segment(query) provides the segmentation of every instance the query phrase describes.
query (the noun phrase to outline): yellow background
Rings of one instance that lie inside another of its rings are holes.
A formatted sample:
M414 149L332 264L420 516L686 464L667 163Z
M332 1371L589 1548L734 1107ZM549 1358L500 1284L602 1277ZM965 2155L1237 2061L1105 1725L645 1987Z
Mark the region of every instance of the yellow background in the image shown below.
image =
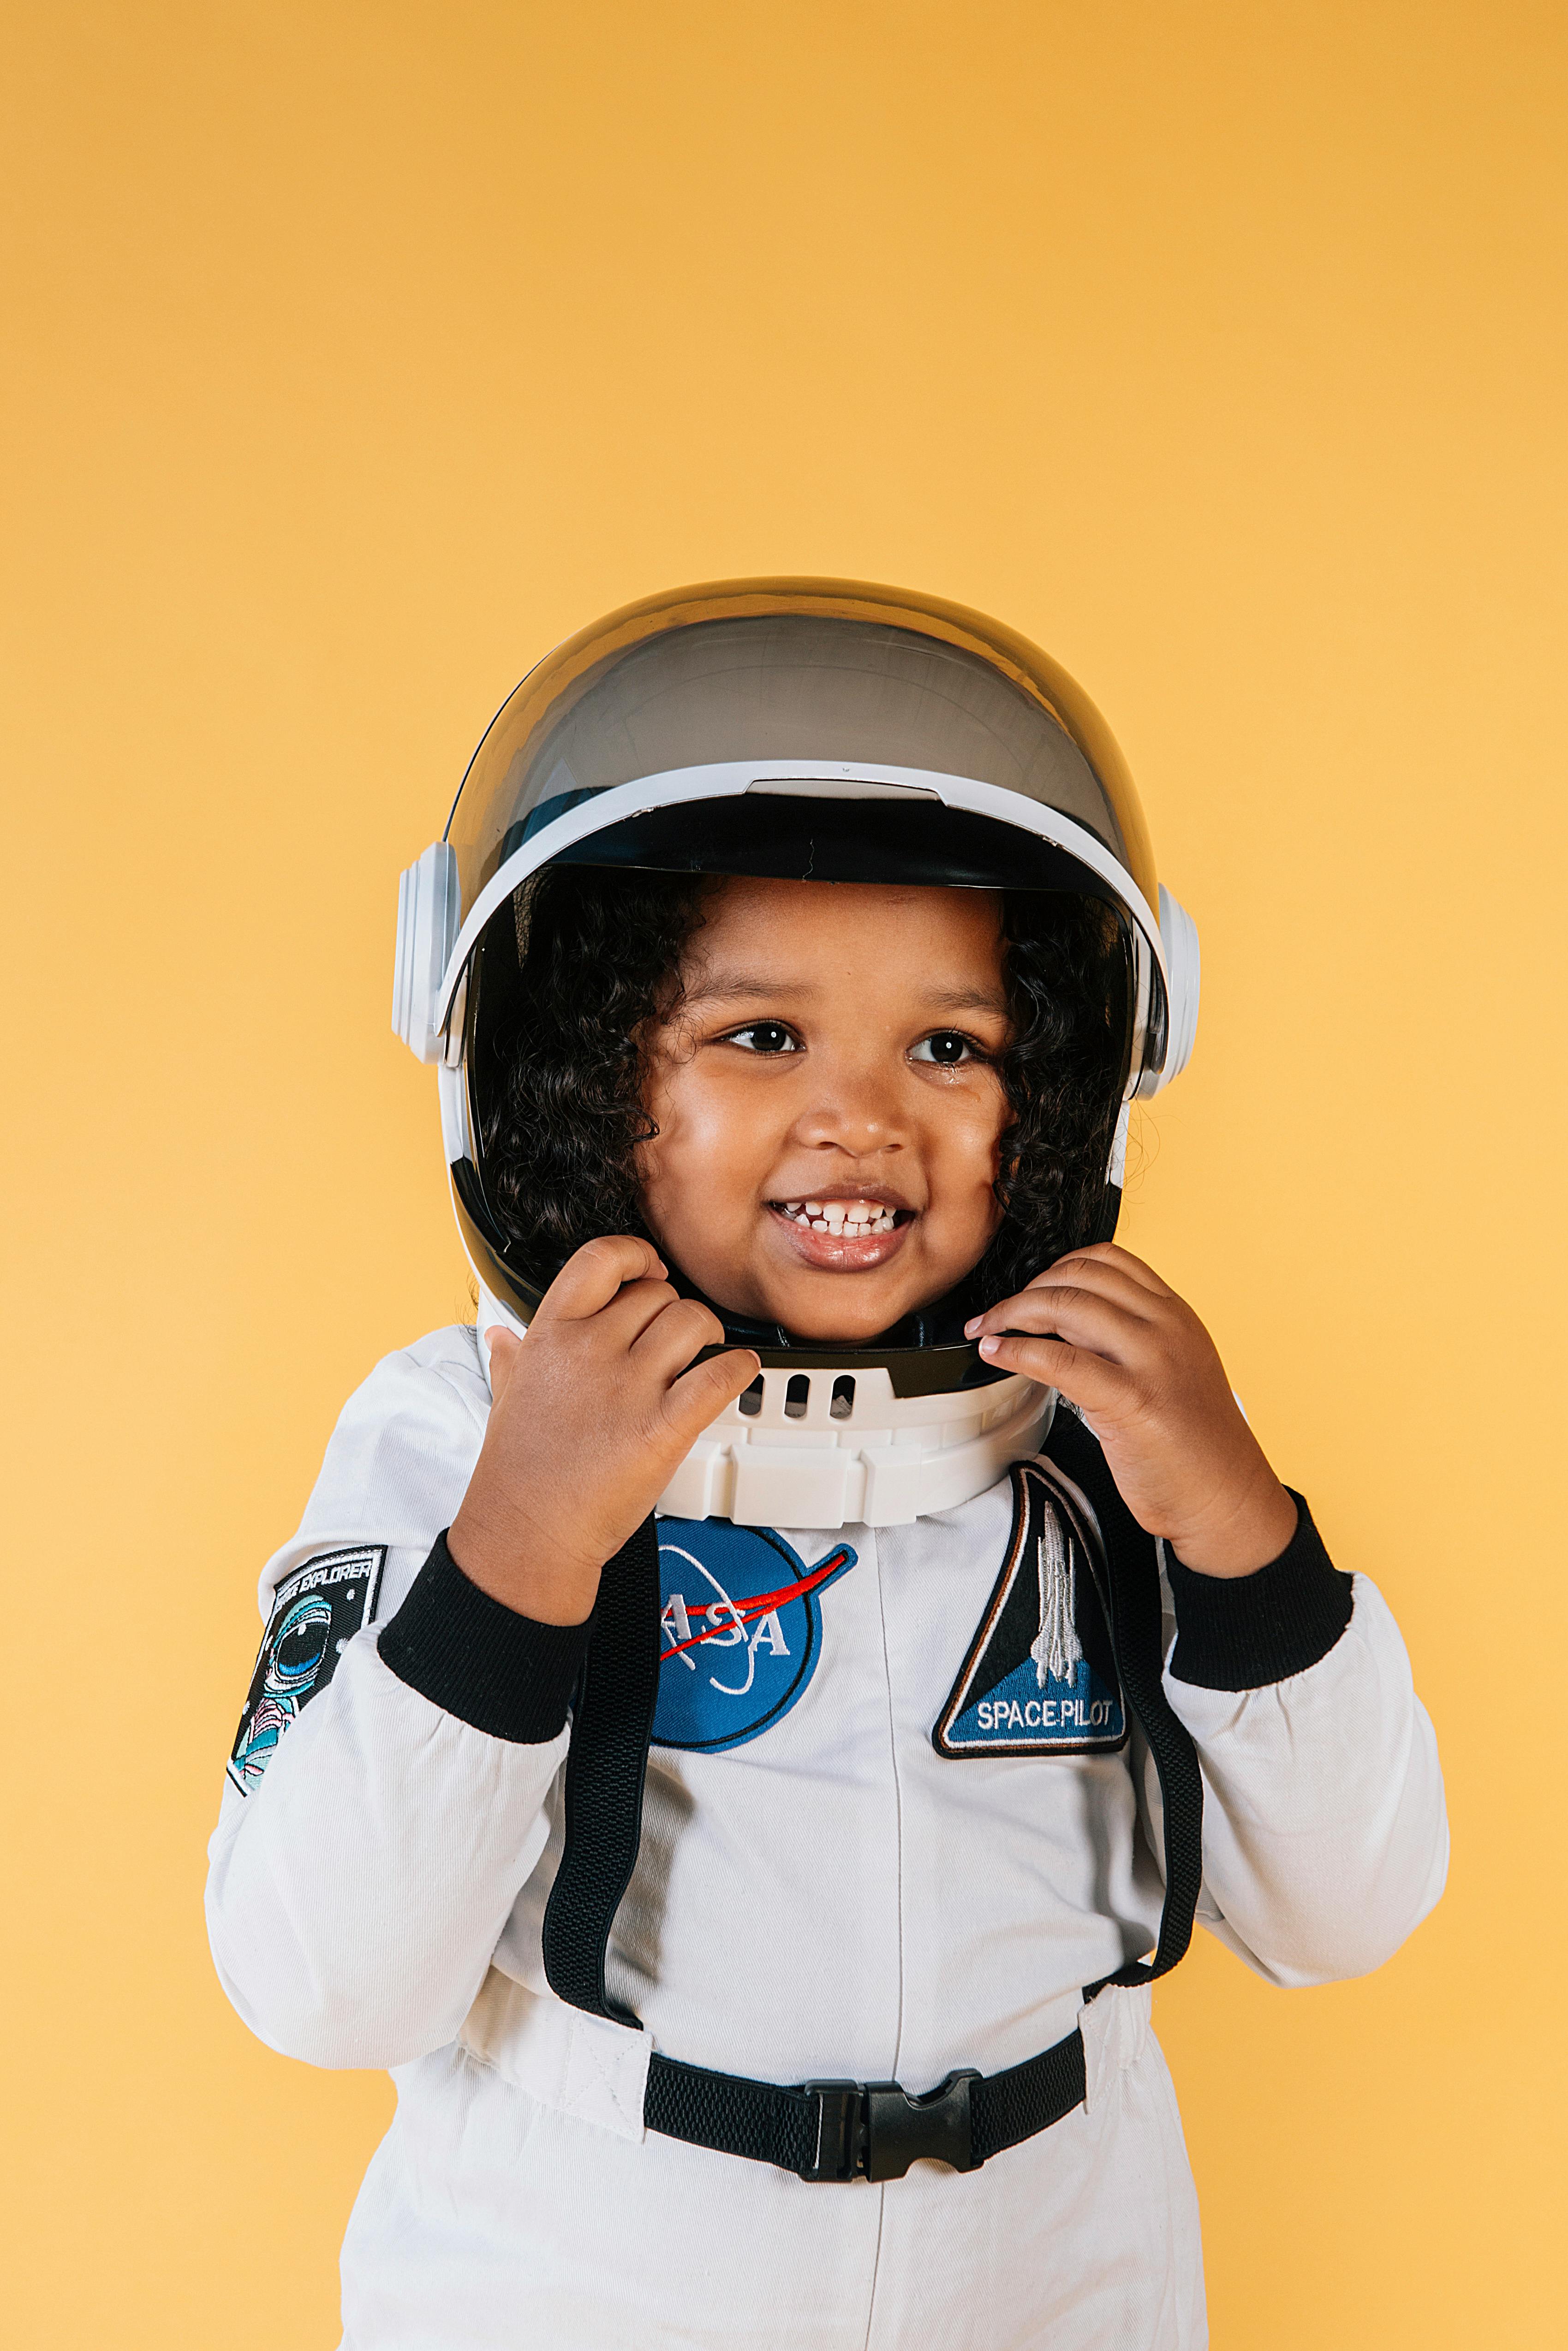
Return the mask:
M1190 1075L1146 1117L1125 1234L1201 1307L1278 1466L1311 1494L1341 1565L1374 1571L1396 1608L1445 1749L1456 1848L1449 1895L1429 1925L1373 1980L1279 1995L1206 1940L1158 2001L1202 2195L1218 2346L1537 2346L1560 2341L1563 2072L1563 1305L1565 18L1544 0L1035 0L1011 6L883 0L14 0L0 38L5 515L6 1495L4 2018L7 2340L22 2346L333 2345L337 2239L391 2095L381 2077L314 2074L253 2043L220 1998L200 1926L204 1848L256 1642L255 1573L294 1522L340 1403L381 1353L466 1308L441 1172L434 1086L388 1032L395 875L438 831L473 740L525 667L587 619L666 583L753 571L830 571L925 587L997 612L1051 650L1103 705L1141 783L1162 870L1202 926L1206 1009Z

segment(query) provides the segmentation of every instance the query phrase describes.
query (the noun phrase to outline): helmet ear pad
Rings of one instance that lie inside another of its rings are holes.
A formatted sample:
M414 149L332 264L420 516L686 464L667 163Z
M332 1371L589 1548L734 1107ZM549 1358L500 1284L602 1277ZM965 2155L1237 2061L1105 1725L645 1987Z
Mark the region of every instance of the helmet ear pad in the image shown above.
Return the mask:
M1186 1069L1194 1047L1201 991L1201 959L1197 929L1187 911L1163 883L1158 886L1160 932L1166 965L1166 1050L1160 1068L1145 1071L1132 1092L1137 1098L1147 1098L1160 1092ZM1131 1101L1124 1100L1115 1127L1101 1224L1093 1240L1107 1244L1114 1238L1123 1195Z
M1178 900L1162 883L1159 887L1159 922L1168 978L1167 1041L1165 1060L1151 1092L1162 1089L1183 1072L1190 1059L1195 1042L1201 991L1201 956L1197 925Z
M1124 1166L1132 1103L1124 1098L1118 1113L1099 1223L1092 1238L1091 1245L1103 1245L1113 1242L1118 1224L1124 1184Z
M444 841L433 844L400 879L392 1019L392 1029L423 1063L441 1060L444 1043L436 1017L444 971L461 925L461 902L457 861L450 846Z

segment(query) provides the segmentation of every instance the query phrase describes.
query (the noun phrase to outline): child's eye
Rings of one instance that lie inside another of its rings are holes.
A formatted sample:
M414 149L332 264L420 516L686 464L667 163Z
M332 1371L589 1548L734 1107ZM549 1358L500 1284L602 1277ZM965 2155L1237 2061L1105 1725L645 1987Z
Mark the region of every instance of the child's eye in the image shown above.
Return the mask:
M979 1050L973 1040L957 1031L936 1031L924 1039L912 1049L911 1059L949 1068L979 1057Z
M764 1021L751 1024L729 1033L723 1041L740 1046L744 1050L760 1054L772 1055L800 1050L798 1040L783 1024L774 1021Z

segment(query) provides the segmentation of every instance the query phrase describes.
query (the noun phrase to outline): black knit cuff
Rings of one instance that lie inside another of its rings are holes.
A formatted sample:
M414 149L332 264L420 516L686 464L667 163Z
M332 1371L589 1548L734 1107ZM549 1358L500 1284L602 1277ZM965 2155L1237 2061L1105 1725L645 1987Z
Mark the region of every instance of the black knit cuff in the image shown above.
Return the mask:
M1289 1489L1298 1507L1298 1523L1289 1545L1273 1562L1248 1575L1226 1579L1200 1573L1184 1565L1167 1547L1166 1557L1178 1627L1170 1669L1174 1678L1196 1687L1234 1691L1264 1687L1310 1669L1337 1644L1353 1613L1353 1578L1333 1569L1302 1497Z
M379 1637L379 1656L395 1676L441 1708L488 1735L515 1743L546 1744L562 1730L590 1632L589 1622L563 1627L537 1622L507 1607L472 1583L452 1557L443 1531L405 1598Z

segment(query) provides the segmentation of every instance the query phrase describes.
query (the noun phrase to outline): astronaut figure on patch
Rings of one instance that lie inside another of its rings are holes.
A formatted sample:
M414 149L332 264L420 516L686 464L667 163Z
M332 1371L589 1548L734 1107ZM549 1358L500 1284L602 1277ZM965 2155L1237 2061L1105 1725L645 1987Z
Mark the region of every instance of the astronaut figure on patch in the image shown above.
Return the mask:
M391 2068L399 2110L362 2185L343 2246L343 2343L353 2351L892 2350L1137 2351L1207 2342L1197 2203L1149 1995L1200 1923L1273 1984L1312 1985L1377 1968L1438 1899L1448 1859L1442 1778L1397 1628L1374 1582L1342 1572L1249 1431L1197 1313L1114 1238L1129 1105L1180 1073L1197 1019L1197 933L1156 876L1136 799L1106 726L1072 680L1011 630L954 605L854 583L764 580L651 598L583 632L524 679L476 753L444 838L403 877L393 1025L436 1075L452 1196L480 1311L382 1362L343 1410L299 1529L262 1574L264 1638L210 1851L209 1930L225 1991L263 2041L309 2064Z

